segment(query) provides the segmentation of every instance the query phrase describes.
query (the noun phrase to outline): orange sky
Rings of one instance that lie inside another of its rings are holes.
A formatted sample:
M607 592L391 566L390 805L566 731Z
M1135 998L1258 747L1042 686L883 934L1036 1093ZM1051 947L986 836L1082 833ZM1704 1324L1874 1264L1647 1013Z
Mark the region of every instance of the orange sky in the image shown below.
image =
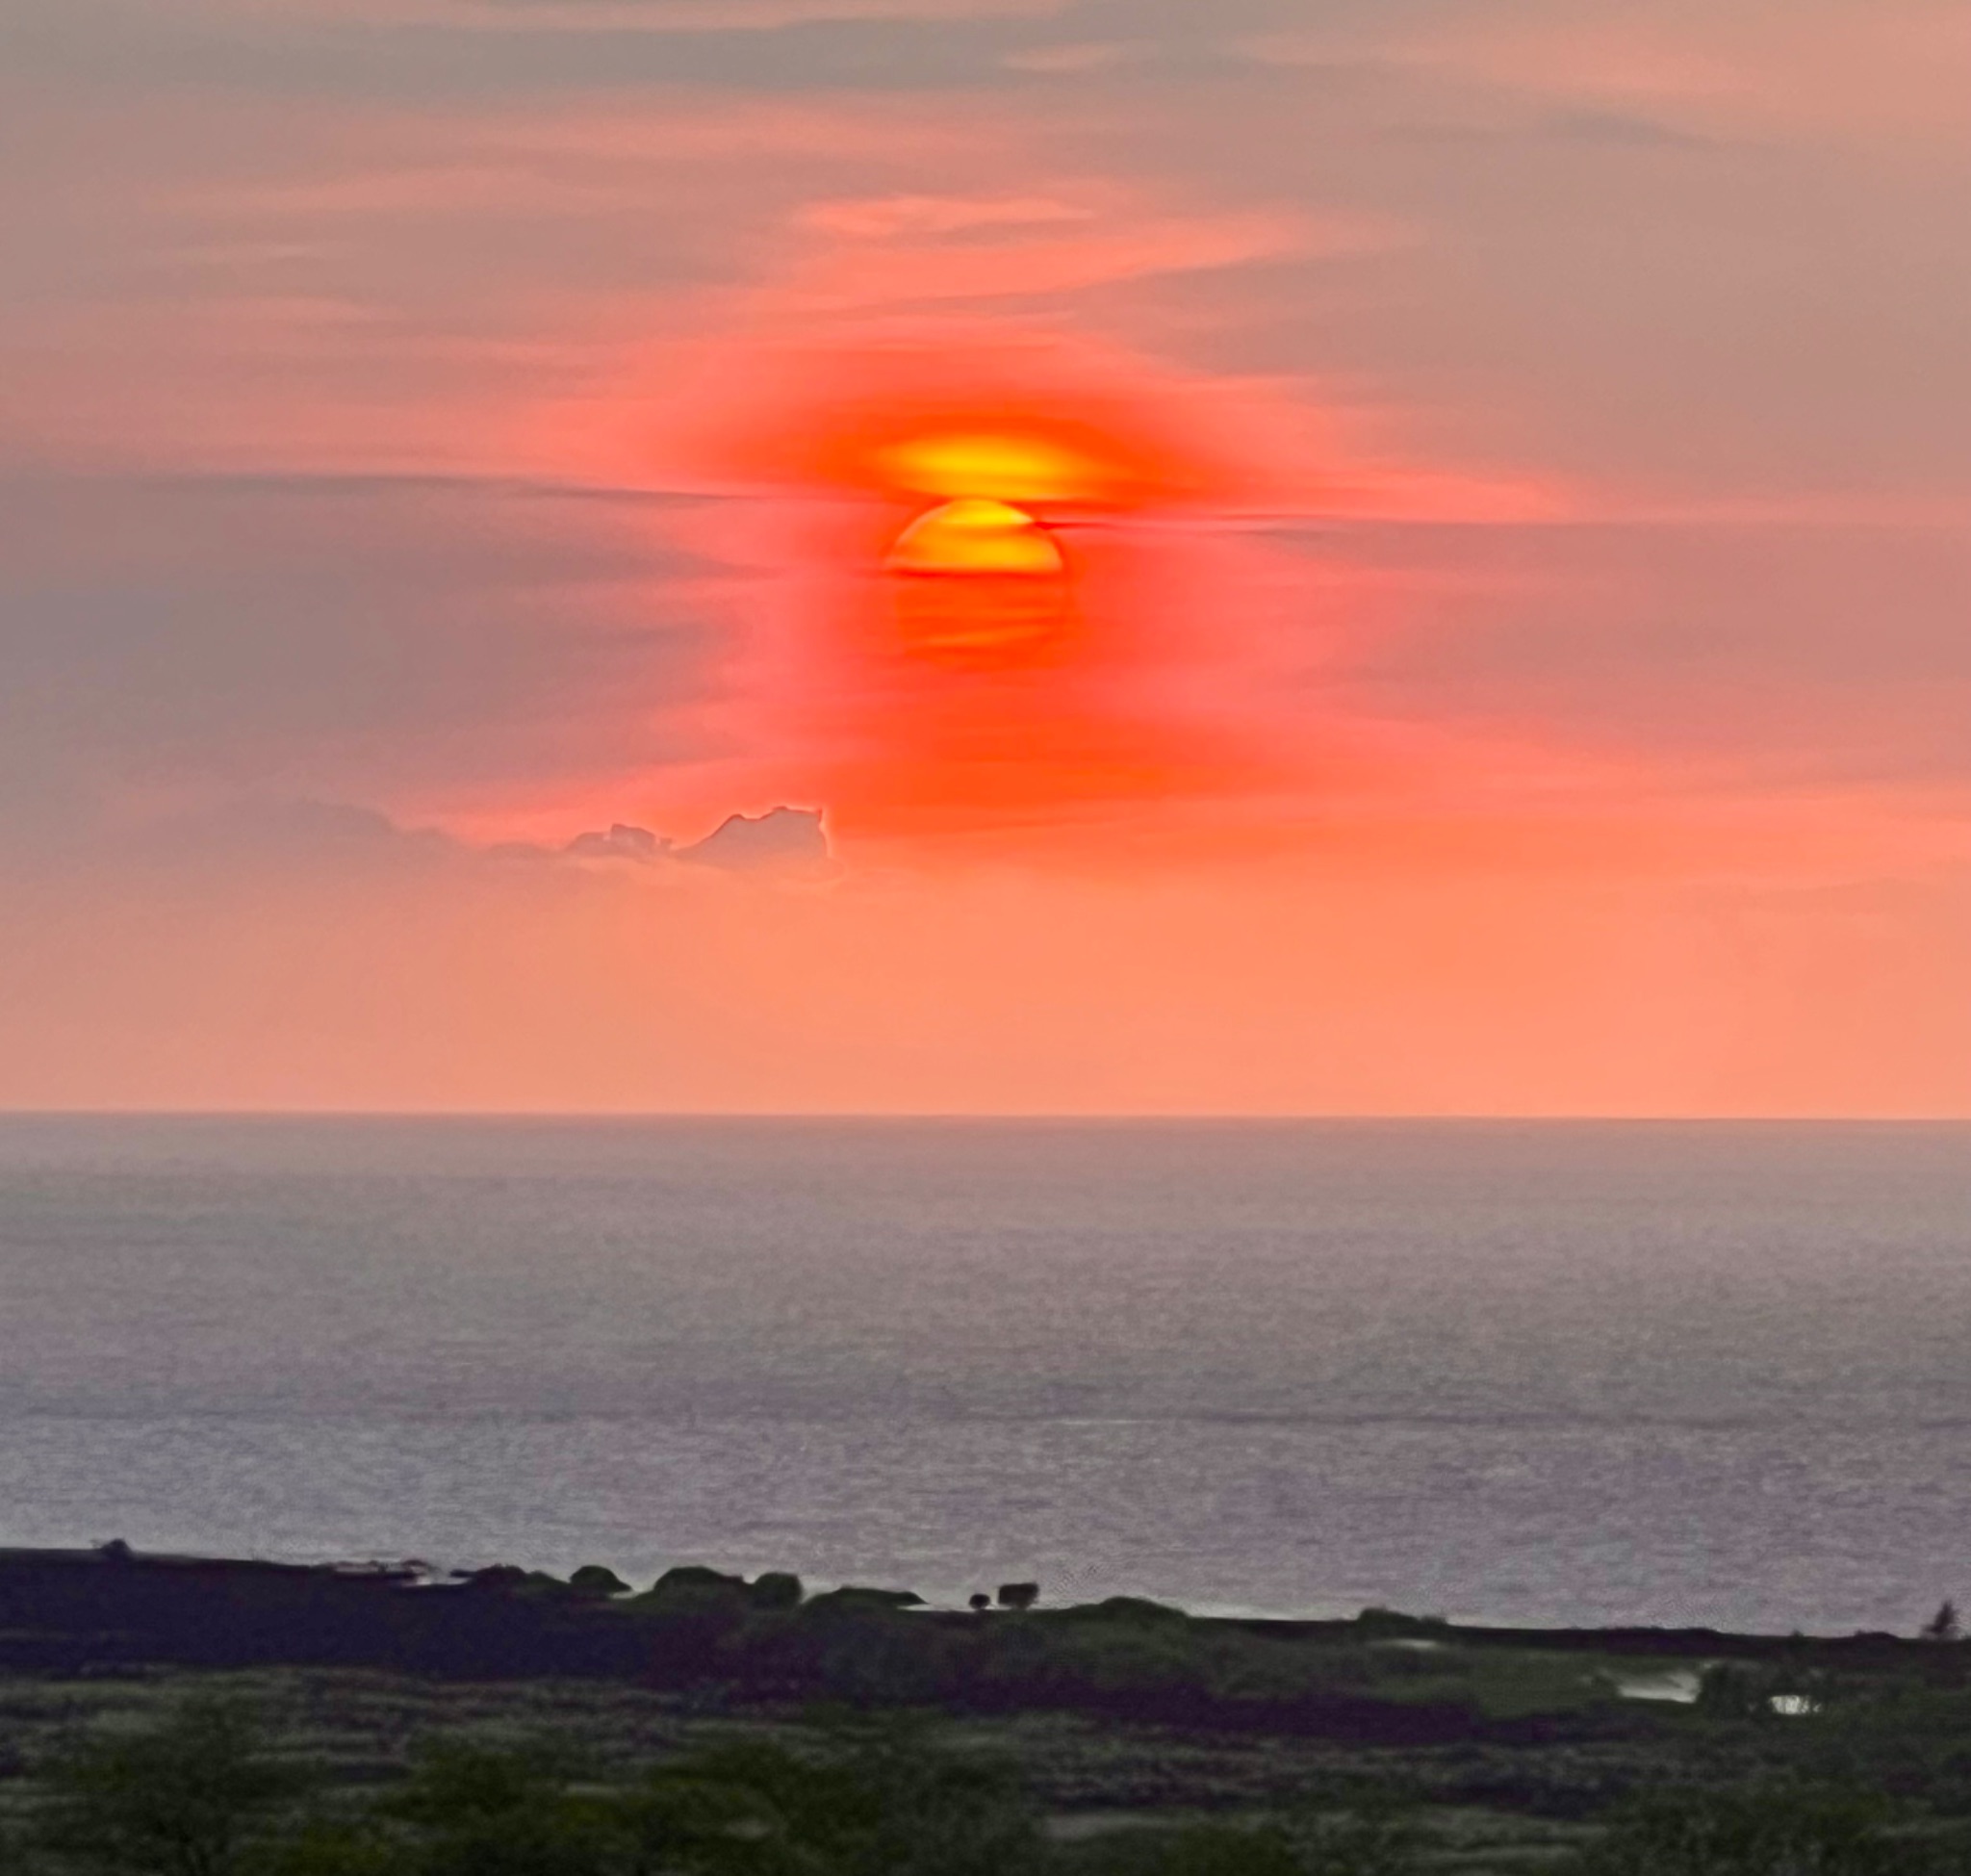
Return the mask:
M0 81L23 161L0 170L0 236L22 283L0 313L0 1105L193 1107L1901 1115L1971 1113L1971 35L1957 0L1678 0L1647 10L1569 0L44 0ZM765 870L571 841L621 823L679 844L781 805L824 814L831 864Z

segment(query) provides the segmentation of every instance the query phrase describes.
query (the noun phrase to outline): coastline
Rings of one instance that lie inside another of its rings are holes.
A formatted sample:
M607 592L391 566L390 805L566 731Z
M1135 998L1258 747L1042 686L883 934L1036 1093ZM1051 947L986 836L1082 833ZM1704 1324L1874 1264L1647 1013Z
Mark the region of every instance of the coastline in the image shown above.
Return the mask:
M1620 1839L1639 1803L1674 1803L1695 1816L1793 1815L1839 1765L1842 1786L1882 1812L1895 1846L1945 1844L1971 1790L1971 1645L1891 1635L1806 1636L1641 1628L1542 1630L1474 1627L1374 1608L1331 1622L1196 1615L1132 1598L1055 1607L1007 1584L1013 1606L932 1610L904 1591L848 1587L809 1594L786 1572L742 1579L685 1565L643 1589L598 1571L564 1580L508 1566L440 1580L398 1567L146 1555L116 1545L91 1551L0 1551L0 1819L31 1818L81 1738L95 1752L174 1752L215 1724L379 1817L435 1763L522 1767L527 1791L626 1792L731 1754L803 1777L877 1761L919 1767L907 1778L986 1778L1048 1845L1047 1863L1100 1876L1102 1842L1128 1839L1138 1860L1208 1830L1234 1868L1288 1818L1323 1833L1388 1829L1407 1859L1368 1868L1522 1875Z

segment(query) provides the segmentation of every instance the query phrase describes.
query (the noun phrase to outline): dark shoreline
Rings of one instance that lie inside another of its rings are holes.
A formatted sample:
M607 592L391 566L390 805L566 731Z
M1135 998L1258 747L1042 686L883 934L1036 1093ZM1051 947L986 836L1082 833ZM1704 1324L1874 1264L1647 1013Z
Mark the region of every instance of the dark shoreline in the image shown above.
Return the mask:
M1958 1651L1885 1633L1784 1636L1653 1627L1527 1629L1463 1625L1379 1609L1339 1622L1201 1616L1125 1597L1088 1606L960 1611L923 1609L905 1592L848 1588L806 1597L787 1575L746 1580L708 1570L678 1569L641 1595L504 1567L434 1581L411 1566L326 1565L138 1554L114 1544L96 1550L0 1550L0 1673L72 1676L142 1668L361 1668L468 1679L570 1678L721 1692L736 1700L822 1700L980 1711L1076 1710L1178 1723L1408 1739L1523 1736L1530 1718L1500 1720L1424 1694L1434 1656L1518 1653L1664 1665L1727 1662L1797 1675L1956 1668ZM1608 1720L1583 1711L1539 1722L1572 1732Z

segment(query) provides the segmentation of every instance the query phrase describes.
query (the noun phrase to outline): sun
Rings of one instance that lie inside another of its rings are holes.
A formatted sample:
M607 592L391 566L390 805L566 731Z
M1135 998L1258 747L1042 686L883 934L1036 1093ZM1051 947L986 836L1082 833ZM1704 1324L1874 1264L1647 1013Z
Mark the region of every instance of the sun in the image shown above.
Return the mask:
M960 497L919 515L898 537L883 568L890 596L889 614L904 651L912 656L971 668L1010 668L1036 662L1063 641L1074 613L1067 562L1051 529L1023 508L989 497Z
M1065 574L1065 561L1050 530L1023 509L997 499L961 496L919 517L900 535L886 561L888 572L907 575L960 577L988 575L1057 578Z
M983 431L933 431L893 443L882 454L884 477L895 490L936 502L916 515L896 538L882 565L891 597L890 615L906 654L968 668L1013 668L1044 660L1065 639L1073 613L1069 566L1053 527L1035 509L1042 504L1071 504L1093 492L1093 466L1067 448L1043 437Z

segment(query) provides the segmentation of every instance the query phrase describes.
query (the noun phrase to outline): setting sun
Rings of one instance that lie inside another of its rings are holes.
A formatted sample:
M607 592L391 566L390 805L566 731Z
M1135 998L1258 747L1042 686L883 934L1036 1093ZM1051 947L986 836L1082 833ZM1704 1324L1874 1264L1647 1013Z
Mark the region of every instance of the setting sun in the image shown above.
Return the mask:
M1004 575L1059 578L1066 571L1063 557L1050 531L1020 508L999 500L967 498L953 501L918 518L899 538L886 563L890 572L916 575Z
M919 517L900 535L885 562L894 618L905 648L912 654L999 663L1025 658L1056 641L1072 616L1067 564L1051 531L1024 510L994 499L966 498L950 501Z

